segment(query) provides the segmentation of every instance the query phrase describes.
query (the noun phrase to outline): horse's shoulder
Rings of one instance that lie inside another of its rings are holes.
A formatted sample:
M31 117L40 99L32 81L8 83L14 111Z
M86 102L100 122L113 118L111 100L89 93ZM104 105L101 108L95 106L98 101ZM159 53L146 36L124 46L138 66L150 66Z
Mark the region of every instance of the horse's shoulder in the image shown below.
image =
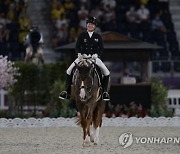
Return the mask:
M98 65L95 64L94 69L95 75L97 76L99 85L101 85L102 81L102 74L101 70Z
M102 74L101 70L99 66L95 64L94 69L98 74L100 77L101 78L102 78Z

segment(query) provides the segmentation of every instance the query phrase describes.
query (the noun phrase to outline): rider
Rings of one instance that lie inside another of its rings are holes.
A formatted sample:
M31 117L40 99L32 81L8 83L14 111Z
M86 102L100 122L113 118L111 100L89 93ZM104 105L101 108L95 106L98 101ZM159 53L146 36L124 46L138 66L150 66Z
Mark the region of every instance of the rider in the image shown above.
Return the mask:
M44 59L43 51L42 46L44 42L43 41L43 37L38 27L39 26L32 26L32 28L31 28L29 33L26 37L25 40L28 45L28 46L26 49L25 63L26 62L32 57L33 58L35 56L34 60L35 58L37 59L39 58L42 62L43 64L45 60ZM36 49L36 51L33 50Z
M103 100L108 101L110 100L110 97L107 91L108 91L108 89L109 77L110 73L106 66L104 64L99 58L99 57L103 51L103 43L101 35L95 32L94 31L97 25L97 22L95 17L89 17L87 21L86 20L86 25L87 31L82 32L79 36L77 40L76 47L76 51L78 54L78 58L70 66L67 70L66 72L67 74L67 81L66 85L67 87L66 91L62 91L60 94L59 98L64 99L68 99L70 98L72 79L72 73L71 73L75 65L76 62L77 64L82 58L87 57L92 57L95 61L95 62L99 67L100 68L103 75L104 75L102 83L102 87L103 91L102 98Z

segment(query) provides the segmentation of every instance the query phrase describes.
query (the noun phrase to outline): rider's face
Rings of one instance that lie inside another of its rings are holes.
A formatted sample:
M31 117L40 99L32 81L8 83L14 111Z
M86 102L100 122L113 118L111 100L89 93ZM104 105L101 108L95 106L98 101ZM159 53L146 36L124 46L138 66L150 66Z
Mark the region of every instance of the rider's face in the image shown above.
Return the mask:
M87 23L87 31L91 32L95 30L96 26L95 24L91 23Z

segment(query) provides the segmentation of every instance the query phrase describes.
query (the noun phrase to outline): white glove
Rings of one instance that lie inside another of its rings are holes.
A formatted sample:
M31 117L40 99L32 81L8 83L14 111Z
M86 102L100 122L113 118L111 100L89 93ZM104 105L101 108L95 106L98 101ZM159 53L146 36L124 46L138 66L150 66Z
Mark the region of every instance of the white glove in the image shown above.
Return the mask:
M92 57L92 59L97 59L98 58L98 54L93 54Z
M78 59L81 60L83 59L83 57L81 53L78 53Z

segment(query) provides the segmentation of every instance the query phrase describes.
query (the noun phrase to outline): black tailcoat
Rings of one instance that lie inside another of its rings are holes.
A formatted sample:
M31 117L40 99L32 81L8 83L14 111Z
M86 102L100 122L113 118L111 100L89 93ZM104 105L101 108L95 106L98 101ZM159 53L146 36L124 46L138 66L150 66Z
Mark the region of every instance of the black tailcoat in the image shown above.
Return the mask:
M100 56L102 54L103 50L103 43L101 35L95 32L93 32L92 36L90 39L88 32L86 31L84 32L82 32L79 36L77 40L76 47L76 51L77 53L86 54L91 54L91 55L96 53L97 54Z

